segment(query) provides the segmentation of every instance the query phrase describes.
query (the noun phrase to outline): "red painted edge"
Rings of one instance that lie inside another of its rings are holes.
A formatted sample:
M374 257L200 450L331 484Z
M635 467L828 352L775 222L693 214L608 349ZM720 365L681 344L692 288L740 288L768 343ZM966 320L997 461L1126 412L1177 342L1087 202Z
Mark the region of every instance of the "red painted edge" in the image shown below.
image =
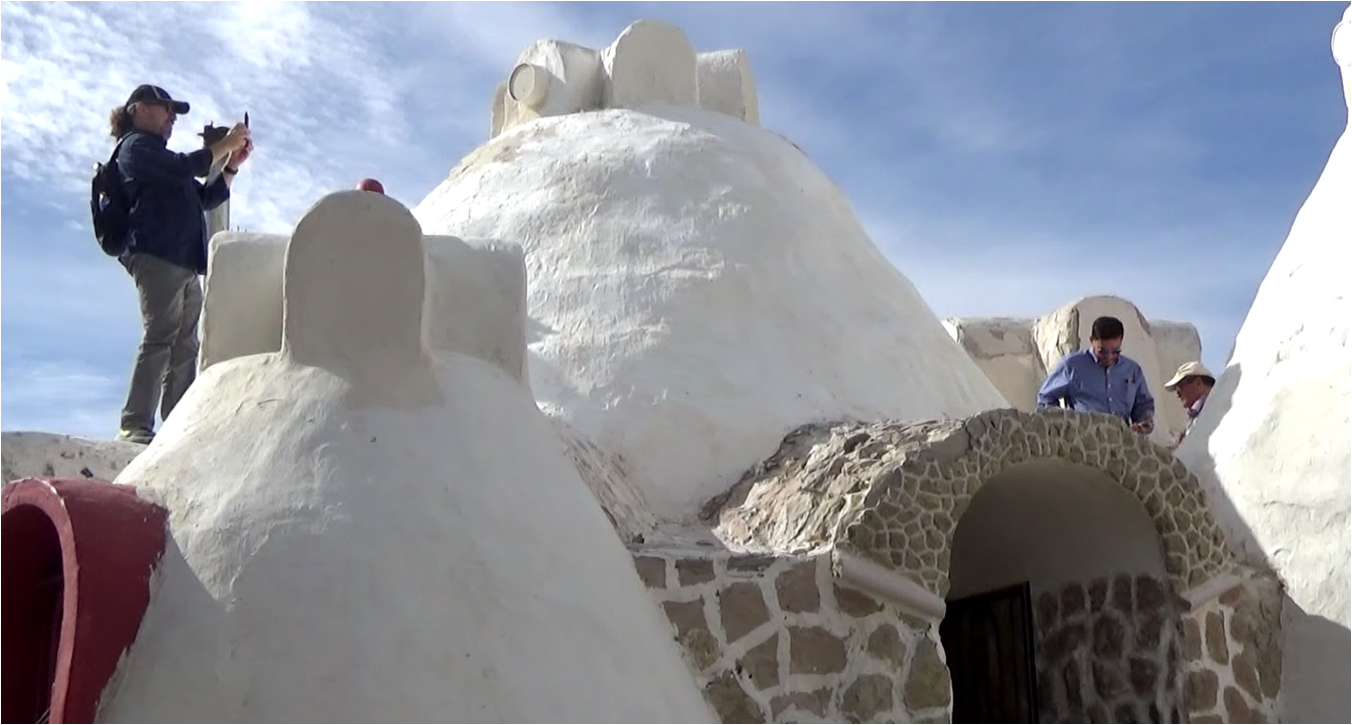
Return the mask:
M51 702L50 723L93 722L100 697L124 653L134 642L150 598L150 580L166 544L167 510L139 498L134 487L92 480L45 480L29 478L6 485L0 495L0 517L5 528L39 511L48 519L58 535L64 579L62 617ZM32 588L7 584L0 591L0 617L3 621L0 643L7 665L25 643L19 628L24 624L25 597L32 597ZM6 571L44 545L37 534L31 542L24 540L35 527L18 525L14 536L6 537L0 564ZM0 688L7 688L13 678L6 677ZM0 694L9 701L8 691Z

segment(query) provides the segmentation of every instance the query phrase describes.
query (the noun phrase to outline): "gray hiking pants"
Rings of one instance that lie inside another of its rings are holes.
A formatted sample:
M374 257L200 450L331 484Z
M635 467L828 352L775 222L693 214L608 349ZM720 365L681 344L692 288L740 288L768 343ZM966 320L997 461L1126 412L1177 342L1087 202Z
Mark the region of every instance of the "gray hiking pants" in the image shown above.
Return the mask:
M154 431L156 408L160 408L161 417L165 420L195 379L198 351L198 323L204 300L198 274L148 254L133 253L122 261L137 286L143 326L143 335L138 351L126 401L121 416L121 429Z

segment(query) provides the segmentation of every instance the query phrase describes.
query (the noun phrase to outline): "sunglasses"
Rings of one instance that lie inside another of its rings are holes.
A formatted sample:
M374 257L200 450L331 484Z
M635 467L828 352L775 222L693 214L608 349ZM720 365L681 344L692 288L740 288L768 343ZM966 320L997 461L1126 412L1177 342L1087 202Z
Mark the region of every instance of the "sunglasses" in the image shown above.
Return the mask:
M1119 357L1122 353L1122 348L1116 348L1112 349L1102 348L1094 352L1096 355L1102 357Z

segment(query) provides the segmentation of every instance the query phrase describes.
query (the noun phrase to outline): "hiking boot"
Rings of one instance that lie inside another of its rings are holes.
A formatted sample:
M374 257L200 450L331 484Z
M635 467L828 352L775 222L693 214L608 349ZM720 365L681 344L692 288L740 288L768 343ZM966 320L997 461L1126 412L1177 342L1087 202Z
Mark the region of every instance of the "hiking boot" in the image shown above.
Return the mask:
M147 445L153 441L155 435L153 431L137 429L138 430L121 430L117 436L117 440L130 442L145 445Z

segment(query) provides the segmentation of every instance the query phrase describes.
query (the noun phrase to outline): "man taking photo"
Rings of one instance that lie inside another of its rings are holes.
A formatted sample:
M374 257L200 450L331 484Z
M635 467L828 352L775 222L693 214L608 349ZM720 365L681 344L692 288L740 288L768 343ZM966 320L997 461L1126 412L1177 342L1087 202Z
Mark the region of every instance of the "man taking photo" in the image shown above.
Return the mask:
M118 439L148 444L154 437L156 408L165 420L195 378L198 350L198 325L203 297L199 276L206 273L208 236L205 213L228 200L233 179L253 150L247 126L237 123L222 139L209 146L186 154L172 151L167 147L177 117L189 113L190 104L173 98L161 87L141 84L110 115L110 135L119 141L115 159L129 211L125 251L118 257L137 287L143 327L143 332L122 413ZM197 181L224 159L223 172L208 185Z

